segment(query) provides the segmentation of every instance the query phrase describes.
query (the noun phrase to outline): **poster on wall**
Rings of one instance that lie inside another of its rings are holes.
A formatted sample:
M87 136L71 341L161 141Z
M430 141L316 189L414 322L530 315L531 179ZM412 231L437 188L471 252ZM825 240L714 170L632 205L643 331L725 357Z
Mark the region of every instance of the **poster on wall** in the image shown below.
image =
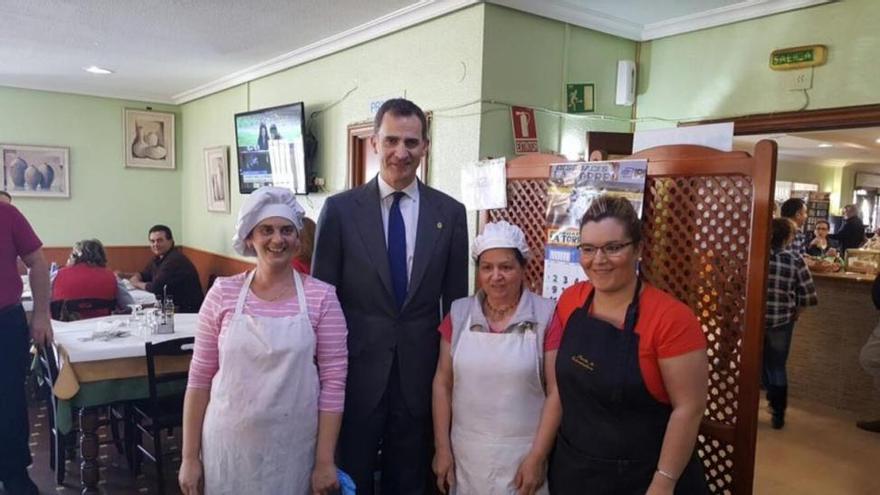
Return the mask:
M467 164L462 168L461 176L462 200L467 210L483 210L503 208L507 208L506 179L506 159L502 158L481 160Z
M0 190L4 190L14 197L43 197L70 198L69 149L64 147L33 146L0 144L0 163L2 163L3 176L0 180Z
M543 296L556 300L566 288L587 278L579 263L579 222L595 197L604 194L626 197L641 217L648 160L623 160L618 161L559 163L551 166L546 214L546 235Z

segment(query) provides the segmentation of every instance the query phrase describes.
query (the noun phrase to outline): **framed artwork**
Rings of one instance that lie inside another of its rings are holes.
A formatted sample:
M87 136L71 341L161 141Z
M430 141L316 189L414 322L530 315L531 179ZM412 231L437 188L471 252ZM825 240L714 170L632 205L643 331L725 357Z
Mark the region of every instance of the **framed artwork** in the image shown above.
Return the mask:
M12 197L51 197L70 198L69 148L0 144L0 157L2 161L3 173L2 186Z
M124 109L124 148L125 166L132 168L151 168L175 170L175 115L171 113L130 109Z
M228 146L217 146L204 149L205 182L206 190L207 210L213 212L219 212L230 213L230 189L228 155Z

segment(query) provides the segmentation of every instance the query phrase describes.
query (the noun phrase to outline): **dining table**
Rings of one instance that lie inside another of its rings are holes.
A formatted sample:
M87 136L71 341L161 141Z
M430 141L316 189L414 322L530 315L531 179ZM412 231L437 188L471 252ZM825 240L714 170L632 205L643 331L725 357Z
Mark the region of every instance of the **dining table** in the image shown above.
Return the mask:
M155 306L157 302L157 297L151 292L144 290L133 288L129 281L123 281L123 285L127 288L135 303L143 307L148 307ZM33 300L28 275L21 275L22 283L23 287L22 291L21 302L25 311L30 314L33 310Z
M58 376L53 386L57 407L55 412L56 426L60 433L68 433L74 429L74 423L78 421L80 454L81 494L98 493L99 468L98 463L98 412L102 407L123 402L149 398L146 357L146 342L156 343L177 338L194 336L197 328L197 314L176 313L174 317L173 334L153 334L144 319L125 314L67 322L53 320L54 343L58 364ZM163 360L161 367L157 364L157 373L188 371L191 355L185 355ZM180 390L186 385L180 384Z

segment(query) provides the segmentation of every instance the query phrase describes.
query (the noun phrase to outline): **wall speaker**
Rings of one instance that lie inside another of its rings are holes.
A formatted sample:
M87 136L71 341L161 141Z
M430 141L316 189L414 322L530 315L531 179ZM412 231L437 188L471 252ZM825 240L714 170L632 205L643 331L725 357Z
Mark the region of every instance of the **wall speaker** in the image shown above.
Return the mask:
M628 60L619 60L617 68L617 82L615 103L618 105L632 105L635 101L636 66L634 61Z

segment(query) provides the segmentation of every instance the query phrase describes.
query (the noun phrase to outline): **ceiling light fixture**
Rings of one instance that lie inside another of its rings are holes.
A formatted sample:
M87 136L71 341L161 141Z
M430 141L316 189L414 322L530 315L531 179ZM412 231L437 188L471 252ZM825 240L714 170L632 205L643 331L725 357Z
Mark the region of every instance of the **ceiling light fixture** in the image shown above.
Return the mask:
M88 72L93 74L104 75L113 74L114 71L104 68L93 65L82 69Z
M833 146L832 144L828 143L822 143L818 145L818 147L823 148L829 148Z
M878 138L875 140L875 144L876 143L880 144L880 138Z

